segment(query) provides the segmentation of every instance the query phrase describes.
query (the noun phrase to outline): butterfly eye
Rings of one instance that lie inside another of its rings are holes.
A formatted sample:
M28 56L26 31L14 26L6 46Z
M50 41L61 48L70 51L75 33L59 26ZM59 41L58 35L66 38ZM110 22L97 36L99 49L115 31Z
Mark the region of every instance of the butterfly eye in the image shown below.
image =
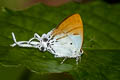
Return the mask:
M43 38L44 43L45 42L49 40L47 38Z
M44 51L44 47L41 47L41 51Z
M42 46L38 45L39 48Z

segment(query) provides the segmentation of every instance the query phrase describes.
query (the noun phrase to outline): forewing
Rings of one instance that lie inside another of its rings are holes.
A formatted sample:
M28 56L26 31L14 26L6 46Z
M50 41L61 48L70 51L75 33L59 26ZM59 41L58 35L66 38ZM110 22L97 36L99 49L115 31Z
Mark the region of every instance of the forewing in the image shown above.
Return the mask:
M69 57L77 57L74 55L75 53L75 51L80 51L82 45L83 39L83 26L82 21L79 14L75 14L71 16L64 20L57 28L52 31L52 34L53 38L57 40L58 41L53 43L55 44L50 46L54 49L55 53L54 54L56 55L66 57L64 56ZM78 52L78 55L77 56L80 54Z
M80 49L82 45L83 41L83 26L81 18L79 14L73 14L73 15L64 20L57 28L53 30L52 35L54 37L56 37L56 35L58 39L61 39L65 37L66 36L71 35L68 37L70 37L76 47ZM60 35L63 34L65 35L59 36L57 35Z

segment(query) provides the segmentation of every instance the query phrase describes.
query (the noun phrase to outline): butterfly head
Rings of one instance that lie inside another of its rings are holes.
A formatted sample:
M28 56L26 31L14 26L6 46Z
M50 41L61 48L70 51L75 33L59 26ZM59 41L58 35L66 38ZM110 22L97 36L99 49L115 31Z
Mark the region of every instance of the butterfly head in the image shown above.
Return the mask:
M42 51L43 52L47 50L47 46L49 39L47 34L43 34L41 38L41 42L40 40L41 44L39 47L40 51Z

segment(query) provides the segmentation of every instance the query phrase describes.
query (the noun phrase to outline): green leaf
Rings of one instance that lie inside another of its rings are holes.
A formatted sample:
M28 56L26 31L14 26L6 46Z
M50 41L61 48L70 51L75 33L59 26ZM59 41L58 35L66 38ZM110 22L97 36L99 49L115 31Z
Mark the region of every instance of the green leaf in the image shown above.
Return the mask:
M7 67L8 66L14 67L15 66L23 66L34 72L39 73L55 73L68 72L74 76L74 78L84 80L108 80L117 80L119 79L120 65L119 60L120 62L120 38L119 36L120 32L119 28L120 24L120 5L118 4L114 5L110 5L106 3L102 2L96 2L98 1L90 3L85 4L69 3L59 7L49 7L42 4L39 4L28 9L23 11L11 11L13 10L5 9L0 11L0 64ZM17 41L28 40L32 37L33 37L34 33L38 33L40 35L49 31L54 28L65 18L73 14L78 12L81 16L83 21L84 27L84 40L83 49L85 53L82 57L82 61L77 66L75 60L76 59L68 59L65 63L61 65L60 62L61 62L63 58L54 58L54 56L48 52L43 53L38 50L39 49L14 47L14 48L10 47L10 46L13 42L11 34L11 32L14 32L16 36Z

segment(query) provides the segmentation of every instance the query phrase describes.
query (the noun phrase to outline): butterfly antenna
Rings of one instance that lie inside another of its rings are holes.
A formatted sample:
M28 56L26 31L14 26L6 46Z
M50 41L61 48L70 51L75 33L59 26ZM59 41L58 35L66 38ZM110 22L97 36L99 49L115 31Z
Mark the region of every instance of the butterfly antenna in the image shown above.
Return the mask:
M81 63L81 56L77 56L76 59L76 66L77 64L78 66L79 58Z

